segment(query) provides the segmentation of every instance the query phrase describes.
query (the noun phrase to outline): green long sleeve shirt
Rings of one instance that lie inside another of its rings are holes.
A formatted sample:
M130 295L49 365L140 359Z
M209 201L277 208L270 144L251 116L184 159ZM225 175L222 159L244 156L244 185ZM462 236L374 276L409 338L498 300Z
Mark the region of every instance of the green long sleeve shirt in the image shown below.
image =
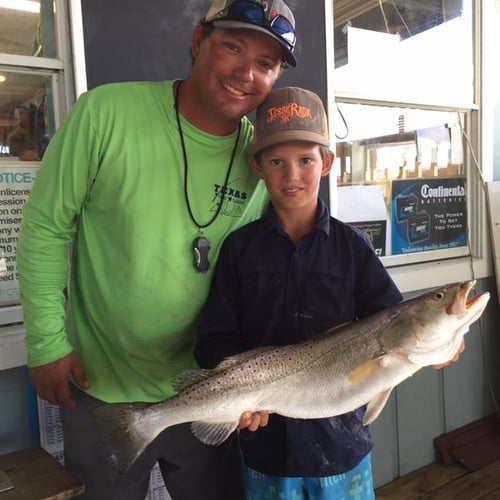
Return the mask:
M17 258L29 366L37 366L52 362L76 350L91 385L90 394L104 401L158 401L174 395L170 380L181 371L194 366L193 351L195 329L199 314L207 296L213 268L223 239L233 230L260 216L269 201L264 185L255 178L248 165L248 147L252 138L252 124L244 117L236 156L226 190L223 186L236 135L220 137L201 132L181 117L188 164L188 197L194 215L199 225L210 221L225 190L224 202L217 219L203 231L210 242L211 269L207 274L196 271L193 264L192 242L200 232L189 216L184 187L184 163L174 109L172 81L110 84L101 86L81 96L48 147L28 201L24 206Z

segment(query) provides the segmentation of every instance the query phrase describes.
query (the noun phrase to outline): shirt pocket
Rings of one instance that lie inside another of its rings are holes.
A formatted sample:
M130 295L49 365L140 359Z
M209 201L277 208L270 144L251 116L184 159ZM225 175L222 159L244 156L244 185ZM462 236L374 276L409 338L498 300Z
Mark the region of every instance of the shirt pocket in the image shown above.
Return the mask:
M306 274L301 285L302 292L299 318L303 329L311 334L317 334L342 323L351 322L356 319L355 313L356 309L355 294L355 280L348 273L331 271L321 272L310 270Z

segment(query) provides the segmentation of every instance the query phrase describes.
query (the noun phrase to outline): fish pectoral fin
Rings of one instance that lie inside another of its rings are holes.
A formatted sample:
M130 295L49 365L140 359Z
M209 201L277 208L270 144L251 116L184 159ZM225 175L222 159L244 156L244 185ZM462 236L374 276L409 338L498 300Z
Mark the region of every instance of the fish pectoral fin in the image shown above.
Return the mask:
M349 372L347 376L352 385L359 384L365 382L374 376L380 370L384 369L384 356L380 356L369 360L361 364Z
M387 390L380 393L372 399L369 403L363 419L363 424L368 425L372 423L379 415L385 406L389 398L393 388L392 387Z
M218 445L224 442L237 427L239 422L232 422L216 423L199 421L191 423L191 428L194 435L202 442L209 445Z

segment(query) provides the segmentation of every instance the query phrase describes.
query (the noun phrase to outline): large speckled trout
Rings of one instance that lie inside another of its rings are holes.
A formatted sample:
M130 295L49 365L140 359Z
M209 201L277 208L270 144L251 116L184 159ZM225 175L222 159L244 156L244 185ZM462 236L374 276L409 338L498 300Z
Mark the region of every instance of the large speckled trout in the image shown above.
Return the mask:
M357 321L334 328L306 342L282 347L257 348L227 359L213 370L194 370L181 373L173 383L178 395L163 402L150 404L114 404L96 408L94 416L111 448L111 456L121 470L127 469L155 437L167 427L191 421L193 433L204 443L216 445L224 441L237 427L241 415L246 411L267 410L288 417L310 419L336 416L368 404L364 423L369 424L380 414L394 387L423 367L447 363L458 350L469 326L481 316L489 299L488 292L468 298L475 281L444 286Z

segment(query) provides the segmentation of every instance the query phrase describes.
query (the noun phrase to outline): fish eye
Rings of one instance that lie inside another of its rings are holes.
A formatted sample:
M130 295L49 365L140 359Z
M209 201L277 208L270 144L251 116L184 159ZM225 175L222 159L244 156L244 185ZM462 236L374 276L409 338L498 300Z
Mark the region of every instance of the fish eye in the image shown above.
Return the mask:
M435 298L440 301L444 299L445 297L445 293L441 291L435 294Z

